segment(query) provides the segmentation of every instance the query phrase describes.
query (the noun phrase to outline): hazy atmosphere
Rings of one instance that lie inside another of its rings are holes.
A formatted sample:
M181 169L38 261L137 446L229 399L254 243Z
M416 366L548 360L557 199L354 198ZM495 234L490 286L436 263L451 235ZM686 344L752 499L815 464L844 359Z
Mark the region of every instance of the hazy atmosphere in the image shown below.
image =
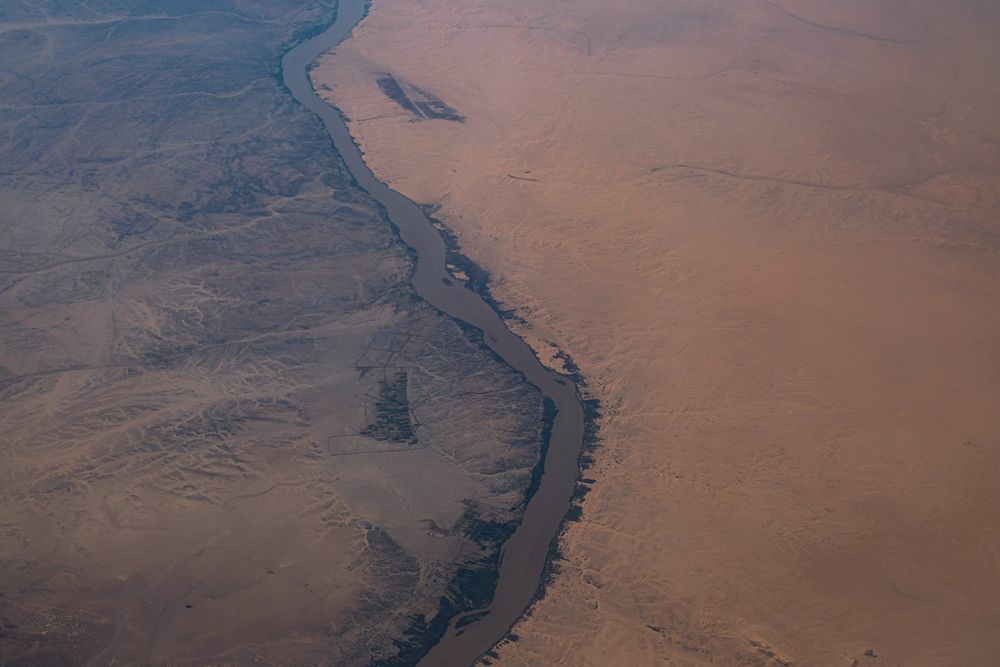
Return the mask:
M504 665L971 666L1000 665L1000 44L1000 6L988 0L554 0L0 1L0 663L7 665Z

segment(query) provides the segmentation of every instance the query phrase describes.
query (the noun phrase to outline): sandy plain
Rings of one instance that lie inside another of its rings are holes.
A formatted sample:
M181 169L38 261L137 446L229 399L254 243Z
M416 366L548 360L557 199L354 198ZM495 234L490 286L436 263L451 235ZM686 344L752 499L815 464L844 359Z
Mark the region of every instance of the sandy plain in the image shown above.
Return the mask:
M989 1L651 1L374 0L368 19L313 72L318 89L343 112L376 175L418 202L440 207L436 215L493 275L496 297L525 320L522 331L552 364L553 343L574 357L604 406L601 449L588 476L598 480L583 505L583 518L564 531L559 573L499 653L498 664L969 665L1000 663L1000 277L1000 9ZM462 120L435 118L414 102L429 96L451 107ZM388 74L408 96L409 108L385 95Z

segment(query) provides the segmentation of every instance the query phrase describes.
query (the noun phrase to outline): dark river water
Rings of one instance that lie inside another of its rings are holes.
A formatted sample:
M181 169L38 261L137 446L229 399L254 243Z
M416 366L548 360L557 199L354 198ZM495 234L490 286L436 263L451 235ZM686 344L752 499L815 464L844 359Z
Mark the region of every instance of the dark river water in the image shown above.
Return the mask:
M573 383L543 366L523 340L510 331L492 308L474 292L450 280L446 282L445 245L439 233L419 206L378 180L364 162L337 110L320 99L310 84L308 68L319 56L347 37L365 13L365 0L341 0L335 23L319 35L294 47L282 58L283 80L295 98L322 119L337 149L358 183L384 206L405 243L416 251L417 263L412 283L417 293L436 308L483 331L486 343L509 365L520 372L558 407L540 486L528 504L518 527L504 546L496 592L486 615L480 620L464 626L460 635L451 627L420 664L468 666L503 638L527 608L540 584L549 548L569 508L577 474L584 427L584 413Z

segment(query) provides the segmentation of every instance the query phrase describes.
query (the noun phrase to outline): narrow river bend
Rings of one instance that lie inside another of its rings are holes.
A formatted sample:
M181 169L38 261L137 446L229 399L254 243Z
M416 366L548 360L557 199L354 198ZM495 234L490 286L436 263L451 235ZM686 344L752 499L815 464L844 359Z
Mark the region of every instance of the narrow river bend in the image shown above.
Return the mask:
M476 294L446 277L445 246L441 236L419 206L378 180L366 165L338 111L319 98L312 87L308 74L309 67L318 57L349 36L352 29L365 16L366 0L340 0L336 21L321 34L294 47L281 59L284 82L294 97L322 120L338 151L359 185L383 205L403 240L416 252L417 261L412 283L416 293L438 309L483 331L487 345L557 405L543 478L525 510L521 522L504 546L496 592L484 618L464 626L457 636L453 621L441 641L432 647L420 665L467 667L505 636L530 603L539 585L550 546L570 505L577 475L584 428L584 411L572 382L541 365L527 344L507 328L495 311Z

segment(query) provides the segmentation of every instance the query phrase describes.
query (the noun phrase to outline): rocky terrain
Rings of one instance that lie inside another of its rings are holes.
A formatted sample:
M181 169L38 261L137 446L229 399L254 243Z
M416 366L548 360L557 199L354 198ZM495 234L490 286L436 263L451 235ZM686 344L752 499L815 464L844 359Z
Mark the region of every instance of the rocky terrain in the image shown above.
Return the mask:
M544 407L537 391L486 351L478 337L417 299L407 285L413 261L377 208L348 175L318 121L296 104L280 84L279 59L285 47L331 20L334 4L234 0L205 6L195 2L77 2L7 3L0 15L0 432L0 662L10 665L390 664L411 661L426 622L445 607L459 608L490 579L504 527L517 519L541 446Z

